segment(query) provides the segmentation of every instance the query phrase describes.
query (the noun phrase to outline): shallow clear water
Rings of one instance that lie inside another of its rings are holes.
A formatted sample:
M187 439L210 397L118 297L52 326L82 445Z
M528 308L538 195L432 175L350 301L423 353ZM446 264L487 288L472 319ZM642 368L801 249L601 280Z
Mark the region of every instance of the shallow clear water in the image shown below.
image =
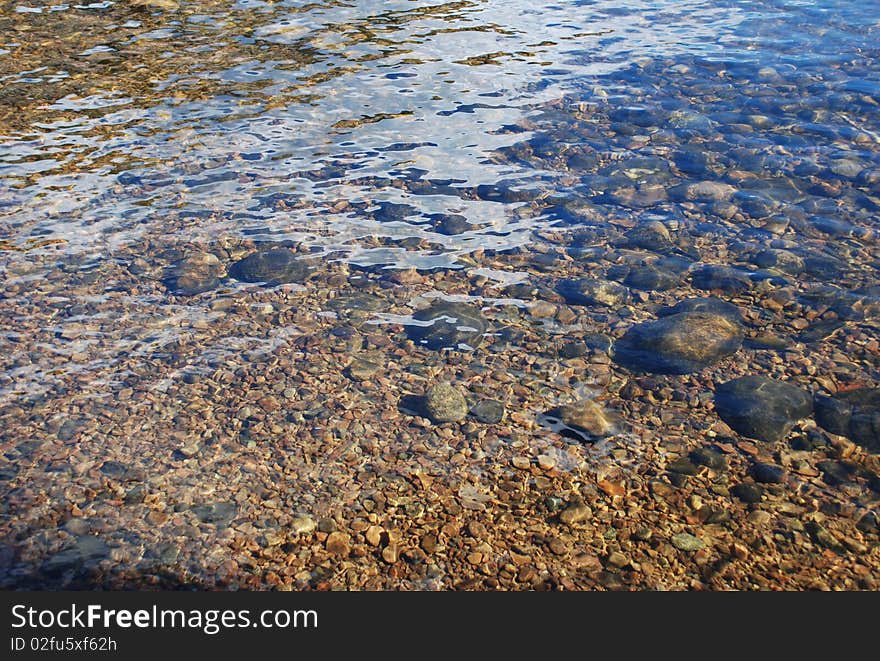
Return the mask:
M0 338L0 403L3 407L3 586L150 585L172 580L210 587L352 587L375 566L396 568L386 585L411 588L617 586L607 573L636 588L691 587L700 562L648 573L612 562L594 572L572 568L575 551L532 560L538 579L507 578L504 552L516 527L505 513L557 530L551 502L584 498L597 512L626 510L602 485L610 469L646 508L656 479L732 512L732 522L754 524L732 486L754 483L755 462L785 467L786 489L771 482L762 502L775 516L812 507L838 536L839 586L870 587L878 534L864 518L877 511L878 408L869 397L858 411L869 431L852 431L801 414L779 439L753 441L718 419L711 393L720 382L747 374L768 375L819 396L877 386L880 234L880 4L774 1L490 2L260 2L6 3L0 11ZM622 359L626 331L681 300L712 294L739 306L744 346L692 369ZM429 423L417 400L434 381L453 381L473 400L502 400L505 416ZM434 346L411 329L430 324L418 312L439 299L482 307L488 326ZM721 478L667 479L665 465L718 439L735 468ZM238 278L233 263L270 246L309 266L309 278ZM560 433L557 407L597 396L614 415L602 434ZM419 492L401 505L376 507L396 482L427 474L449 491L450 507ZM762 549L764 566L783 567L822 544L815 533L785 529L793 548ZM443 526L467 521L462 512L479 512L500 542L476 551ZM423 548L403 566L364 536L368 525L399 531L401 548ZM569 542L604 561L618 548L576 527ZM524 475L529 504L521 512L496 492ZM710 518L677 513L651 520L700 527ZM316 531L296 532L295 516L336 521ZM821 462L841 464L847 480L828 478ZM424 535L450 539L439 551L425 551ZM724 557L733 527L708 546ZM583 295L583 279L605 283L601 294ZM338 550L331 527L344 531L351 549ZM192 291L181 283L181 271L199 281ZM352 360L374 366L352 377Z

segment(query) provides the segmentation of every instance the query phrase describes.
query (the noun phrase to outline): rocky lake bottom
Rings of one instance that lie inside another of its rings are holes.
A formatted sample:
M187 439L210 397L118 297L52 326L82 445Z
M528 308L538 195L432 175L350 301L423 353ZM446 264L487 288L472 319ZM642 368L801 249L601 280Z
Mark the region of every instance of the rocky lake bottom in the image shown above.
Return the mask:
M70 99L67 79L37 83L13 79L2 67L26 68L0 58L3 72L21 93L0 117L7 173L0 204L0 588L197 590L877 590L880 566L880 104L877 28L860 30L785 2L749 3L783 13L772 28L805 30L770 46L743 27L732 28L754 60L725 53L628 51L613 69L569 77L548 99L519 100L514 118L471 127L485 180L440 164L419 129L379 129L385 116L348 124L308 162L233 147L217 158L220 139L243 131L236 123L219 131L217 144L176 127L160 141L155 116L123 122L128 144L91 126L82 140L125 158L92 162L54 142L72 120L59 101L22 93L34 86ZM184 9L142 2L140 33L163 26L175 37ZM277 31L235 28L275 47L290 3L263 8ZM107 51L92 65L119 86L132 85ZM0 15L24 35L43 19L36 11ZM161 164L127 160L152 139L166 153ZM515 104L500 92L455 112L477 117L484 106ZM112 3L96 12L104 30L126 25ZM326 34L345 35L345 47L374 43L346 31L354 18ZM822 32L829 45L803 56L804 36ZM267 56L274 82L287 81L289 73ZM205 15L230 18L212 2L197 3ZM86 194L68 183L96 176ZM193 25L208 24L202 14L187 14Z

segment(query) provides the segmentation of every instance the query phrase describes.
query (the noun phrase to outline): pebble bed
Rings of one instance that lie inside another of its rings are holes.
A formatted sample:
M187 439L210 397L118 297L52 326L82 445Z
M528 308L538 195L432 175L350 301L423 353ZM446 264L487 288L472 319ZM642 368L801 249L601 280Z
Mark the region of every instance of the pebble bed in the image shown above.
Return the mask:
M804 67L788 63L802 43L788 46L776 64L687 54L638 58L611 73L593 75L556 98L530 104L517 122L497 128L509 144L487 152L486 168L527 174L475 185L405 170L357 174L355 149L297 173L297 179L332 183L326 194L265 198L260 202L309 230L277 238L240 230L204 197L204 215L192 214L192 201L166 207L138 240L104 240L100 255L74 250L63 229L49 230L28 218L0 233L0 589L397 590L877 590L880 555L880 127L876 27L866 31L866 55ZM161 172L150 176L114 175L115 194L146 204L164 191ZM324 242L321 221L325 215L391 229ZM182 9L165 1L138 3L149 26ZM382 201L366 202L341 194L337 179ZM21 118L0 112L3 135L19 135ZM502 246L493 239L508 230L529 239ZM247 169L240 159L229 167L244 181ZM69 236L91 231L83 218ZM42 112L28 96L22 112ZM452 200L441 214L430 199ZM36 19L1 14L6 23Z

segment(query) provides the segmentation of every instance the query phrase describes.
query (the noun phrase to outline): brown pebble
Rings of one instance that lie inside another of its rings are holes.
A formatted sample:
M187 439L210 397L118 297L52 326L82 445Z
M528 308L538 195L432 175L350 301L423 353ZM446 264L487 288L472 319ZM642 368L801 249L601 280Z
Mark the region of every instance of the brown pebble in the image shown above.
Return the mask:
M556 462L555 458L551 455L545 454L541 454L537 457L538 465L542 470L548 471L551 470L556 466Z
M438 545L438 541L436 535L432 534L425 534L420 541L420 547L425 553L429 555L433 554L436 549Z
M511 461L512 465L516 468L522 470L527 470L530 466L530 461L528 457L520 456L515 456Z
M570 526L589 520L592 516L592 509L584 503L582 499L577 499L569 503L559 516L560 522Z
M369 527L366 531L365 536L367 543L374 547L379 546L382 537L383 529L379 526L374 526Z
M529 310L532 316L539 319L553 317L557 312L557 308L554 304L544 301L538 301L532 305Z
M622 553L618 551L612 551L609 555L607 560L608 564L614 567L619 568L623 568L630 564L630 560Z
M482 539L486 537L487 531L485 525L478 521L472 519L467 525L468 531L470 535L476 539Z
M399 557L398 545L395 543L391 543L382 550L382 556L383 560L389 564L392 564L396 563Z
M625 494L625 487L623 482L614 482L606 480L600 480L597 485L606 495L613 496L621 496Z
M350 551L350 540L348 534L338 531L329 534L325 543L325 547L327 551L335 555L344 557L349 555Z

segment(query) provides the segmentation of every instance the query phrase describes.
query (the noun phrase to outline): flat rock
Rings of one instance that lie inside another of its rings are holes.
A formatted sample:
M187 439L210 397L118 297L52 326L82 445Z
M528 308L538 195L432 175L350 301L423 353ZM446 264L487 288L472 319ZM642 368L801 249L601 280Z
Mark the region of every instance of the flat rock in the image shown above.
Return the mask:
M234 503L228 502L217 502L212 504L197 505L192 507L192 511L201 522L210 524L225 525L229 523L235 516L238 512L238 508Z
M622 285L608 280L584 278L585 279L569 279L560 281L557 286L557 290L569 304L590 306L597 305L614 308L620 306L628 298L628 289Z
M848 438L871 453L880 453L880 388L862 388L839 393L833 396L816 396L815 401L815 417L818 424L828 432Z
M746 503L753 504L760 502L763 495L763 490L759 485L748 483L740 483L731 488L731 493L740 500Z
M413 317L416 322L407 326L407 335L416 343L433 350L452 349L473 349L479 346L487 329L487 324L479 308L463 303L450 303L441 301L415 313Z
M672 191L672 196L677 199L683 199L691 201L729 201L738 190L731 185L720 182L710 181L700 181L677 187Z
M84 535L77 538L73 545L56 553L47 559L43 566L43 571L50 575L57 575L69 570L78 570L85 564L106 558L109 554L109 548L104 541L95 536Z
M796 422L810 415L813 405L810 393L794 385L762 376L746 376L726 382L717 387L715 395L715 408L721 418L733 429L743 436L769 442L781 441L787 435Z
M675 548L687 552L695 552L705 548L705 543L695 536L688 533L679 533L672 536L670 541Z
M676 374L683 374L699 371L736 352L742 345L742 331L738 324L725 316L706 312L683 312L633 326L614 346L614 362L635 371Z
M784 482L786 474L784 469L780 466L774 464L764 463L755 463L751 469L751 473L757 483L773 484Z
M223 266L218 258L210 253L194 253L174 263L167 271L163 281L166 287L174 294L184 296L193 296L208 291L217 287L225 273Z
M695 312L711 314L724 317L734 322L738 323L742 321L742 313L739 307L722 299L715 297L694 297L696 298L685 299L672 306L661 308L657 313L657 317L663 317L685 312Z
M234 263L229 270L229 275L237 280L252 283L268 283L275 284L304 282L308 277L311 270L309 266L289 250L282 248L275 248L254 253Z
M496 424L501 422L505 419L506 411L504 404L496 400L485 399L487 400L481 400L473 405L470 410L471 415L479 421L488 424Z
M576 498L567 505L564 510L560 513L559 518L560 522L569 526L578 524L588 520L592 517L592 510L581 498Z
M668 229L663 223L655 220L636 225L625 233L626 244L632 247L661 252L669 252L672 248L672 238Z
M382 366L377 363L367 359L355 358L347 369L348 374L352 379L359 380L367 380L382 370Z
M590 439L604 438L620 432L623 426L621 418L617 414L607 410L598 402L591 398L560 407L548 415L555 415L563 424Z
M681 280L681 275L659 267L653 264L646 264L634 267L630 270L623 282L628 287L645 291L662 291L670 289L678 285Z
M752 288L752 280L744 273L731 267L715 265L703 265L692 272L691 276L693 287L709 291L720 291L733 294L747 291Z

